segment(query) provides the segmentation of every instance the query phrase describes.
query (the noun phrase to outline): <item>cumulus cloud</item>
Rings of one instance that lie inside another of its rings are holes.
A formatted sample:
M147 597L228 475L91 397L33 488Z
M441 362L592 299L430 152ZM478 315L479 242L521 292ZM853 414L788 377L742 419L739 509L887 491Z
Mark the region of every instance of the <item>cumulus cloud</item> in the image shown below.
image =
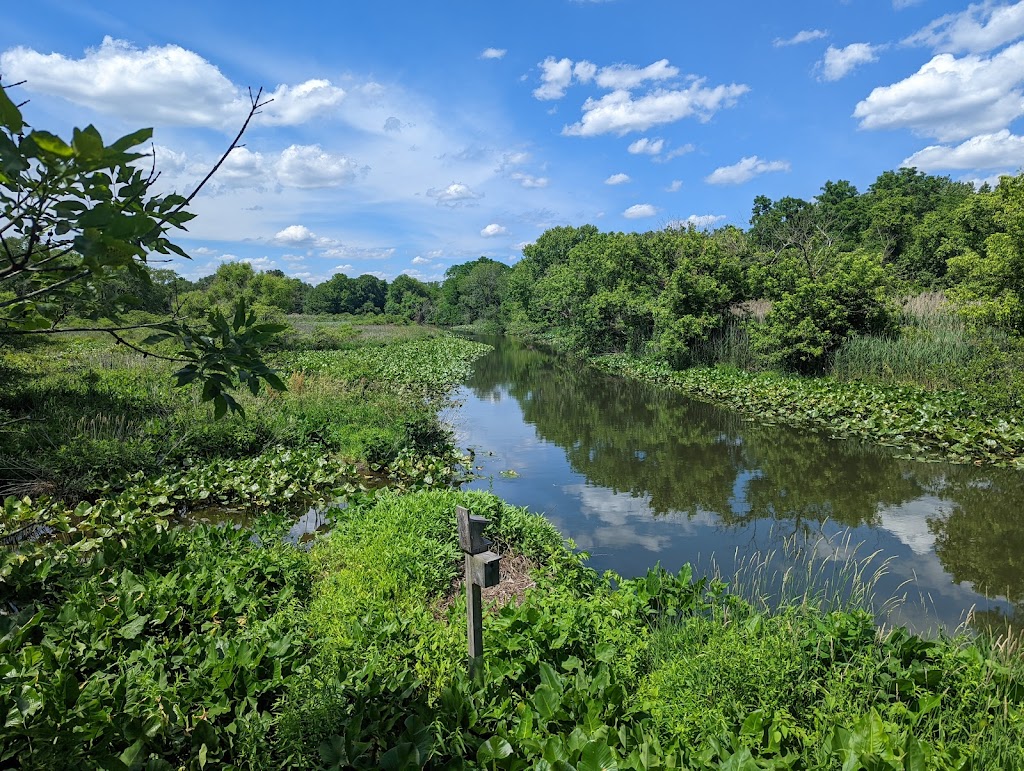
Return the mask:
M507 49L502 49L490 47L484 50L480 55L481 59L497 60L502 58L507 54Z
M598 99L588 99L583 106L583 116L580 122L564 127L562 133L571 136L595 136L610 133L622 135L632 131L645 131L653 126L669 123L692 116L706 122L720 109L733 106L738 98L749 91L749 87L741 84L720 85L710 88L704 87L705 79L695 79L684 89L658 90L638 98L623 90L614 91Z
M686 219L673 223L685 227L692 226L698 229L707 229L726 219L726 215L705 214L701 215L691 214Z
M664 155L664 160L669 160L689 153L695 150L695 145L688 143L678 147L670 151Z
M665 190L667 192L677 192L681 189L683 184L681 180L673 180L670 184Z
M276 233L271 240L275 245L287 247L328 247L336 244L332 240L318 236L304 225L290 225Z
M665 144L663 139L652 140L646 137L637 140L630 144L627 149L630 154L643 154L656 155L661 152Z
M1024 36L1024 1L1011 4L998 5L989 1L970 5L963 11L942 16L904 40L904 44L928 46L939 52L955 53L960 52L983 53Z
M572 80L573 66L572 60L565 58L557 60L553 57L548 57L539 64L541 71L541 85L533 91L533 96L539 100L555 100L563 97Z
M779 47L798 45L827 37L829 33L825 30L815 29L809 30L802 30L797 33L791 38L775 38L772 46Z
M276 267L276 262L268 257L264 256L262 257L243 257L238 259L238 261L250 264L255 270L264 271L272 269Z
M507 234L508 232L507 228L496 223L491 223L485 227L480 231L480 235L484 237L489 238Z
M860 128L877 129L908 128L920 134L934 137L943 142L953 141L1006 128L1012 120L1024 113L1024 97L1019 86L1024 80L1024 41L1007 48L991 58L974 55L957 58L950 54L938 54L911 76L894 84L875 88L868 97L857 104L853 115L860 120Z
M645 67L638 67L634 65L624 64L613 65L602 68L596 75L596 83L600 86L610 90L631 89L649 80L657 81L674 78L679 75L679 69L671 65L667 59L662 59Z
M412 264L417 265L426 265L431 263L430 260L421 256L417 256L412 259Z
M623 212L623 216L629 219L633 219L650 217L656 215L658 210L654 205L646 203L644 204L638 204L631 206Z
M867 43L854 43L841 48L829 46L822 60L816 64L823 80L828 81L835 81L840 80L860 65L877 61L877 53L883 46L873 46Z
M282 152L276 166L278 180L283 186L308 189L315 188L333 187L351 182L363 171L357 163L348 157L325 152L319 145L291 145Z
M609 185L620 185L631 181L631 179L626 173L616 173L604 180L604 184Z
M510 175L513 180L518 181L523 188L534 189L546 188L549 184L549 179L545 177L537 177L527 174L519 172L515 172Z
M0 54L0 68L11 81L25 80L27 90L62 97L78 104L134 122L224 128L236 126L250 108L249 95L223 75L218 68L196 53L175 45L155 46L140 50L127 41L117 40L107 36L98 48L88 49L80 60L55 53L43 54L25 47L12 48ZM346 94L326 80L311 80L294 86L281 85L265 96L275 99L264 108L259 120L270 124L287 125L302 123L336 106Z
M328 112L342 100L345 94L343 90L333 86L329 80L315 79L294 86L280 85L274 91L264 95L263 100L272 99L261 111L258 120L262 123L276 125L299 125Z
M245 147L236 147L230 153L218 171L215 179L218 184L241 186L247 184L259 185L268 182L263 153L254 152Z
M716 168L710 175L705 178L705 183L718 185L733 184L742 184L759 175L771 172L790 171L790 163L786 161L767 161L755 156L745 157L733 165Z
M476 192L466 185L462 183L453 182L453 183L444 188L434 188L427 191L428 196L435 199L439 205L453 206L457 206L465 204L470 201L481 198L483 195Z
M918 168L925 171L956 169L969 170L1019 168L1024 167L1024 137L1015 135L1005 128L999 132L975 136L956 146L933 145L920 150L903 161L902 166Z
M391 258L395 252L395 248L357 246L344 244L334 241L333 245L323 251L323 256L352 260L364 260L368 259L375 260Z

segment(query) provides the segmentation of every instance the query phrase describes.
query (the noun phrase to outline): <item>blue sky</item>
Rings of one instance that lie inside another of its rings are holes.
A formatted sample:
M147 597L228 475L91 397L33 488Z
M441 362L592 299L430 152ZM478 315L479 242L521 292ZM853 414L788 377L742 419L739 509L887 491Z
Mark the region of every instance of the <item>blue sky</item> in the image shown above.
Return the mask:
M1024 168L1024 2L944 2L939 0L689 3L679 0L557 0L322 3L139 2L40 0L6 7L0 34L0 72L7 83L26 79L19 91L30 124L67 136L72 126L94 123L108 139L151 125L162 189L189 190L225 148L247 112L247 87L262 87L274 97L193 208L199 216L177 241L194 257L173 266L191 279L210 273L225 260L240 259L317 283L337 272L440 279L448 266L484 255L514 264L523 246L554 225L593 223L603 230L643 231L688 221L703 227L746 225L755 195L813 197L826 180L848 179L863 191L880 172L907 164L958 179L987 180Z

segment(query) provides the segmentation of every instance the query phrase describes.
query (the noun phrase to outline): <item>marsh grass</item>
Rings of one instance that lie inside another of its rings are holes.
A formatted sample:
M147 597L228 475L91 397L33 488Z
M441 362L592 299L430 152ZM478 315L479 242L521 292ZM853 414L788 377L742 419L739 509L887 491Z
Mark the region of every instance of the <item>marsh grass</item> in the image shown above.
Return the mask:
M931 390L969 388L972 378L969 374L976 358L976 336L969 331L963 320L949 305L941 292L930 292L907 298L902 305L903 324L897 336L855 336L844 342L832 357L831 374L841 380L852 381L856 380L885 384L916 384Z
M968 635L966 625L954 634L924 638L885 622L908 599L903 586L882 596L878 590L892 563L875 552L864 555L849 530L831 536L789 537L775 550L735 556L730 572L712 562L711 604L703 613L673 620L653 631L647 650L648 671L637 692L665 739L676 738L695 746L736 731L752 713L760 711L790 742L802 761L793 767L820 768L820 748L838 746L866 730L877 736L877 750L888 743L899 756L912 735L951 767L1024 769L1024 723L1020 708L1024 676L1020 637L1009 634L991 638Z
M707 337L694 343L692 350L692 360L695 365L704 366L712 366L723 364L753 371L762 370L762 363L758 355L753 349L747 329L747 323L755 323L736 316L728 316L722 326L712 331Z
M861 555L861 543L855 542L851 530L843 530L831 535L820 533L809 540L799 533L784 537L778 548L741 555L738 548L734 554L732 573L727 575L715 558L711 560L710 575L727 585L732 593L746 601L758 613L771 613L783 608L810 608L822 612L862 610L884 623L898 606L906 601L906 593L882 597L877 590L878 585L888 573L893 557L882 559L880 550Z

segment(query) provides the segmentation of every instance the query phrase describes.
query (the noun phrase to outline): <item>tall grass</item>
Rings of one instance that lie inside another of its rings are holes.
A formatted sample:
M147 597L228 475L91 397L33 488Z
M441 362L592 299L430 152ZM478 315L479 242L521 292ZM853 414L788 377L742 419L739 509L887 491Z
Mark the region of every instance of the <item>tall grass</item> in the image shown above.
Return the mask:
M907 600L902 586L884 596L876 591L890 564L876 552L862 555L849 530L830 537L788 536L776 550L736 556L728 574L712 561L711 575L727 587L708 611L679 618L653 631L647 651L648 673L638 688L639 698L666 736L681 736L694 745L733 731L758 709L785 733L802 741L790 748L801 760L790 767L824 768L821 747L835 747L870 724L880 743L902 749L910 735L929 744L936 754L934 761L967 762L954 767L1024 769L1024 723L1020 710L1020 690L1024 675L1019 639L1008 636L990 640L965 635L926 639L886 625L883 620Z
M958 389L970 386L970 373L976 357L976 340L963 321L948 305L941 292L929 292L906 299L902 308L903 323L899 335L882 337L870 336L856 336L846 340L835 353L832 361L831 374L840 380L851 381L855 380L886 384L914 384L933 390Z
M691 354L693 364L705 366L724 364L751 371L762 369L759 357L752 347L744 319L729 315L721 327L712 331L707 337L694 343Z

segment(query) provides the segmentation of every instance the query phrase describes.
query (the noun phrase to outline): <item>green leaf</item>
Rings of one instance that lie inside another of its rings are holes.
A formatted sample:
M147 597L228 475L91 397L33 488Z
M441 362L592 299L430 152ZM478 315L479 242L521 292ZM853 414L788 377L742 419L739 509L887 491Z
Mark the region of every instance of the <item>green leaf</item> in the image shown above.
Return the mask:
M101 157L104 148L101 136L96 128L91 124L84 129L75 128L73 132L73 137L72 146L79 157L84 159L91 160Z
M136 741L119 756L120 761L130 768L136 763L145 748L145 740L140 738Z
M597 645L595 655L596 659L602 662L609 663L614 659L617 654L617 648L609 642L602 642Z
M577 764L578 771L617 771L618 763L610 747L603 741L592 741L584 747L580 760Z
M322 761L331 769L343 769L350 765L344 737L335 735L321 742L318 749Z
M123 625L118 631L119 635L126 639L135 639L141 633L150 617L149 615L142 615Z
M46 131L34 131L27 137L41 150L62 157L71 157L74 153L73 148L67 144L64 140Z
M537 689L533 698L533 703L538 713L546 720L550 720L558 710L561 704L561 700L560 695L549 686L541 684Z
M508 757L512 754L513 749L509 742L502 738L498 737L493 737L481 744L477 752L477 761L481 764L485 765Z
M153 128L143 128L122 137L110 145L109 149L118 152L123 152L127 150L151 139L153 135Z
M24 123L21 112L11 99L7 95L6 89L0 86L0 125L6 126L13 134L19 134L23 131Z

